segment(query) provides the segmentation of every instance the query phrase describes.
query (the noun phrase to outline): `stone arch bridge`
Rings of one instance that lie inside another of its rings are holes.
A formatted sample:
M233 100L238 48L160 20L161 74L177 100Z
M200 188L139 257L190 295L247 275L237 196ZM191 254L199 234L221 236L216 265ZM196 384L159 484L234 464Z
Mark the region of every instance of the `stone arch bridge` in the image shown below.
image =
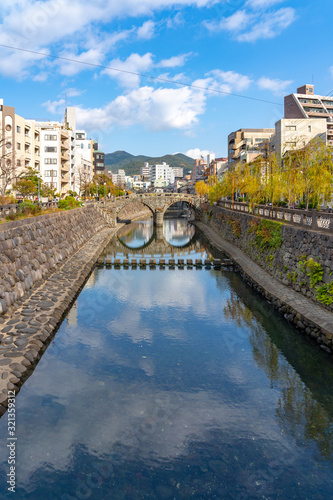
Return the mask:
M200 206L203 200L200 196L182 193L162 193L160 194L151 194L133 195L118 197L112 200L109 200L105 203L100 203L99 207L105 212L112 225L115 225L118 215L124 207L134 202L139 202L144 206L150 209L153 215L154 224L157 226L163 226L163 217L168 208L174 204L180 202L186 202L194 211L195 217L201 210Z

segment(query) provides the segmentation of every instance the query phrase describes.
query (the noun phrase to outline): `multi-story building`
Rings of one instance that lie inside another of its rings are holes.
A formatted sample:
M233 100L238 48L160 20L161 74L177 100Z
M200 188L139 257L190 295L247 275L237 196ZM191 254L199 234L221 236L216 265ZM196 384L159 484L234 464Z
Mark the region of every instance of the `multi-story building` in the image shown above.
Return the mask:
M195 159L194 161L194 165L191 174L191 180L195 181L202 178L204 175L205 171L207 167L207 163L208 162L204 161L203 156L199 159Z
M306 119L308 120L325 119L327 130L327 143L333 146L333 97L322 96L314 94L314 86L308 84L297 88L297 92L284 97L284 118L289 119Z
M284 118L275 123L275 134L271 137L270 146L271 150L276 153L277 157L282 158L286 152L304 148L313 138L320 138L326 145L327 139L327 122L325 118L315 119L316 118L291 119Z
M164 188L168 188L173 186L175 176L172 168L164 162L162 164L158 164L151 166L150 180L154 187Z
M150 176L151 171L151 167L148 162L145 162L143 167L140 168L140 174L145 178L149 178Z
M114 184L120 187L126 187L127 184L126 179L126 175L125 170L121 169L118 169L117 173L110 173L113 184Z
M100 151L98 148L98 142L94 142L93 147L93 166L94 174L96 175L101 174L105 174L105 156L104 152Z
M85 131L79 131L76 136L76 126L75 107L66 108L64 122L28 120L16 114L13 107L4 106L3 99L0 99L0 145L2 152L2 160L0 176L1 186L8 190L13 187L18 177L30 167L39 173L46 184L62 196L68 194L70 190L79 191L81 170L85 171L85 176L88 180L92 178L93 172L92 166L93 162L93 141L87 139ZM1 179L5 179L5 187Z
M41 158L40 137L40 130L36 128L34 123L16 114L14 107L4 105L3 99L0 99L0 158L1 162L0 177L0 189L3 195L8 190L12 188L21 174L29 168L40 171Z
M172 167L173 173L174 173L174 177L178 179L182 179L183 177L183 168L179 167Z
M270 139L274 133L276 129L266 128L260 129L240 129L228 135L228 163L229 167L236 165L238 162L243 161L247 162L252 161L267 148Z

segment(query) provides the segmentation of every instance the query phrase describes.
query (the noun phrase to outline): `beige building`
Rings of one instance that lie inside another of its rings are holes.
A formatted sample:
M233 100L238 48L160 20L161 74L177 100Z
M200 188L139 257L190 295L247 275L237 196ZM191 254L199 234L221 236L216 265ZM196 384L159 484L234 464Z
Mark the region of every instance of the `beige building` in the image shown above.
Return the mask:
M297 90L297 92L284 97L284 118L289 119L302 119L321 120L325 118L327 130L327 143L333 146L333 97L322 96L314 94L314 86L309 84L301 86Z
M6 191L11 189L20 175L29 167L40 172L41 159L40 132L31 121L25 119L15 113L15 108L4 105L3 99L0 99L0 146L1 150L0 187L1 194L5 194Z
M261 129L240 129L228 135L228 162L229 168L241 161L249 162L254 160L266 148L269 141L276 129L266 128Z
M326 144L327 140L327 122L325 118L317 119L313 118L291 119L284 118L275 123L275 134L271 137L270 146L271 150L276 153L277 157L282 158L286 152L297 149L301 149L309 143L312 139L319 138Z

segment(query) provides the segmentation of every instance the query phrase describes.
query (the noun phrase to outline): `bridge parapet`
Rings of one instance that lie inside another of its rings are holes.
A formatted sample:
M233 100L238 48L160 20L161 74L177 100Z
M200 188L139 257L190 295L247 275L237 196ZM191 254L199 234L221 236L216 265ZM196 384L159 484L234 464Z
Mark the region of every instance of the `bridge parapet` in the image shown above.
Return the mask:
M157 227L163 225L163 218L164 214L169 207L178 202L186 202L196 211L200 209L200 206L203 201L202 197L195 195L180 193L146 193L148 194L136 195L130 194L132 195L117 197L100 204L99 206L108 213L111 218L115 219L122 209L127 205L134 202L139 202L151 210L154 218L154 223Z

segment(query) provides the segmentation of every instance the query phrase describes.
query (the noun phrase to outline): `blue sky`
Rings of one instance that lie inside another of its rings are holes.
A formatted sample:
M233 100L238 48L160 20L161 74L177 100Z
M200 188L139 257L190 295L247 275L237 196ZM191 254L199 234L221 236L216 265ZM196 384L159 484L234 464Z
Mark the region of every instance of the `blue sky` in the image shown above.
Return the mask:
M90 66L0 47L0 95L6 104L15 107L17 113L27 118L61 120L65 106L77 106L78 126L87 130L92 139L97 139L105 152L125 150L133 154L159 155L181 152L196 156L203 151L212 151L218 156L227 155L227 134L242 127L254 128L274 127L274 122L283 117L283 96L295 91L298 86L314 81L316 93L325 95L333 90L333 62L330 24L333 18L333 0L310 1L306 0L94 0L2 0L0 8L0 44L86 62L97 66ZM268 101L262 102L209 91L208 89L237 94ZM98 65L151 76L147 78L103 68ZM195 87L179 86L172 82L189 84ZM152 76L171 81L153 80Z

